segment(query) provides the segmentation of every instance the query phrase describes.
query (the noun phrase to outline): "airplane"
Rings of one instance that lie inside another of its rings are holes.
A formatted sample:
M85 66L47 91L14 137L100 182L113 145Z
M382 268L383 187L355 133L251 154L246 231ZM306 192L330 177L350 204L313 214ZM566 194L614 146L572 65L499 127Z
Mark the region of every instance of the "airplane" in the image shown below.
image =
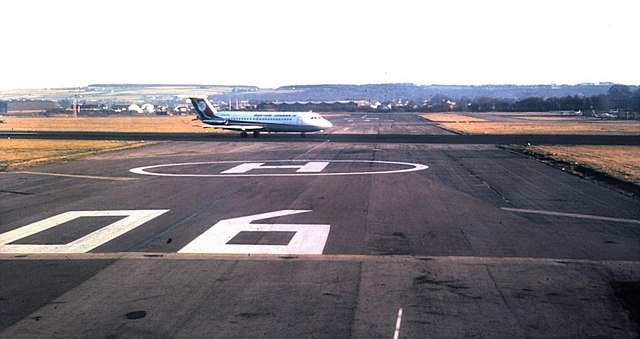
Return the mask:
M594 110L592 110L592 116L604 120L612 120L617 118L617 116L607 113L598 113Z
M253 137L258 137L262 131L269 132L300 132L303 137L306 132L320 131L333 127L332 123L321 116L317 113L309 112L238 112L234 111L222 112L218 112L206 97L188 96L196 111L197 118L207 125L202 127L209 128L216 128L240 131L243 138L247 136L247 132L253 132Z
M582 115L582 111L580 110L561 110L558 112L562 115L566 114L575 115Z

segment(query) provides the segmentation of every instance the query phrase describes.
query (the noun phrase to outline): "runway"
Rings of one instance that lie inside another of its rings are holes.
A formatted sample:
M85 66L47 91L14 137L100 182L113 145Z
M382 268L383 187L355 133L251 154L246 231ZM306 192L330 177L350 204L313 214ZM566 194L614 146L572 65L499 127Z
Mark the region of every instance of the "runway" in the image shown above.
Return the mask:
M640 278L640 200L498 148L491 142L451 141L458 137L408 116L394 122L358 118L340 120L335 127L350 137L334 140L342 133L302 137L266 135L258 140L228 135L193 141L182 140L0 173L0 337L152 337L392 337L397 327L402 338L468 336L497 337L583 336L638 337L638 323L629 312L632 292ZM368 140L375 132L388 130L393 123L397 139ZM421 141L422 135L404 133L426 133L424 138L443 138L441 142Z
M264 134L257 140L253 137L241 138L235 133L216 134L190 133L139 133L117 132L0 132L0 138L29 139L74 140L122 140L135 141L139 140L152 141L195 141L252 143L257 141L263 143L279 142L296 143L323 142L327 141L335 143L410 143L433 144L513 144L562 145L640 145L640 136L628 135L583 135L579 134L565 135L560 134L540 135L488 135L430 134L371 134L347 133L326 134L322 133L314 134L308 134L302 137L297 133Z
M402 113L393 113L383 114L379 113L367 114L356 113L352 114L342 114L330 119L336 126L329 130L316 133L309 133L301 137L300 133L262 133L259 138L250 137L240 138L239 133L231 132L223 133L215 132L205 133L202 128L195 126L193 133L146 132L107 132L85 131L0 131L0 138L30 139L77 140L180 141L195 141L253 143L257 141L261 143L320 143L324 142L341 143L403 143L426 144L463 144L472 145L479 144L492 145L496 144L577 145L640 145L640 135L595 135L587 134L505 135L496 134L468 135L454 133L439 127L437 123L428 121L414 114ZM507 118L499 116L490 118L498 122L511 121Z

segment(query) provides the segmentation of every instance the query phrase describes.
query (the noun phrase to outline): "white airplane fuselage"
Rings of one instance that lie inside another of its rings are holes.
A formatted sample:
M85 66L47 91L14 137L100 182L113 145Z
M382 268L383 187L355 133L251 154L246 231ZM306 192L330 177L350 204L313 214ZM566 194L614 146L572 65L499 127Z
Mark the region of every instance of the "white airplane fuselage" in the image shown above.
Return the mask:
M223 121L217 120L203 120L203 122L212 126L229 125L245 126L250 127L246 130L251 130L251 127L260 126L260 131L271 132L311 132L323 130L332 127L332 124L317 113L309 112L248 112L222 111L215 114Z
M239 131L241 132L241 136L246 137L247 132L253 132L255 137L261 132L298 132L302 133L319 131L324 130L333 126L329 121L325 119L317 113L311 112L242 112L236 111L218 112L208 100L206 97L189 97L194 107L197 117L208 127Z

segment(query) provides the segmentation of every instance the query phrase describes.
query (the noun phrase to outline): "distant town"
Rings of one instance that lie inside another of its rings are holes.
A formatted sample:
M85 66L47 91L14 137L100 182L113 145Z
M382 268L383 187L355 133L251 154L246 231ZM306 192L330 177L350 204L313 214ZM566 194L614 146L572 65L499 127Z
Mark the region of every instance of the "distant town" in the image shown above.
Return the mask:
M562 113L579 114L583 112L613 112L618 119L640 119L640 87L608 83L588 83L576 85L538 85L530 86L508 85L460 86L448 85L378 84L366 85L309 85L287 86L274 89L266 89L250 86L137 84L95 84L84 87L47 89L7 90L0 92L0 115L32 116L49 115L97 116L102 115L190 115L192 107L183 98L188 95L206 95L219 110L240 111L305 111L328 112L466 112L509 111L557 111Z

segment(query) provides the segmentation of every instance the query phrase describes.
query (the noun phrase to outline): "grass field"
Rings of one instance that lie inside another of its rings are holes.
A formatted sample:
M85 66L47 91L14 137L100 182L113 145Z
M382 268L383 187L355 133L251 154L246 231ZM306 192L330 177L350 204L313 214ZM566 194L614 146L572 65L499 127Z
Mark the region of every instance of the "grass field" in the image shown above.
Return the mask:
M0 130L5 131L84 131L107 132L180 132L203 133L211 133L214 129L203 129L199 121L193 121L194 116L146 116L144 117L80 117L76 118L70 117L39 117L35 118L21 117L8 117L4 119L6 123L0 124Z
M640 135L640 121L627 120L623 121L604 121L582 117L570 116L559 116L555 114L532 112L492 112L486 116L505 117L519 120L505 122L488 120L455 113L435 113L421 114L423 118L440 123L440 127L459 133L466 134L571 134L598 135Z
M421 116L432 121L441 122L439 126L452 131L465 134L571 134L598 135L640 135L640 121L603 121L573 116L567 116L563 117L550 114L531 112L527 113L510 113L492 112L491 116L515 118L522 121L512 122L496 122L479 119L458 114L443 113L439 114L425 114ZM526 146L528 150L562 161L578 164L624 181L640 185L640 145L638 146Z
M150 144L149 142L133 141L96 141L74 140L34 140L12 139L0 139L0 167L0 171L8 169L33 165L47 162L74 159L88 155L97 154L107 151L139 147Z
M466 116L467 115L448 113L427 113L420 116L431 121L444 123L447 122L457 123L474 122L485 122L486 120L478 118Z
M573 116L548 116L550 117L542 116L535 117L525 116L514 116L514 118L525 121L555 121L566 122L570 121L577 122L585 122L585 119L583 117Z
M494 122L470 124L456 123L446 123L440 124L441 127L453 131L466 134L573 134L596 135L640 135L640 122L636 121L592 121L586 122L566 121L537 121L535 122L520 122L512 123Z
M21 117L7 117L3 119L7 122L0 125L0 130L7 131L72 131L105 132L172 132L215 133L213 129L203 129L199 121L192 121L193 116L183 116L165 117L153 116L151 117L39 117L35 118ZM147 142L119 141L43 140L28 140L6 139L0 141L0 170L27 166L47 162L72 159L107 151L133 147L138 147L151 144Z
M551 146L535 146L531 145L525 147L529 150L544 155L548 156L556 160L560 160L565 162L579 164L618 179L633 183L640 186L640 146L561 146L557 145Z

